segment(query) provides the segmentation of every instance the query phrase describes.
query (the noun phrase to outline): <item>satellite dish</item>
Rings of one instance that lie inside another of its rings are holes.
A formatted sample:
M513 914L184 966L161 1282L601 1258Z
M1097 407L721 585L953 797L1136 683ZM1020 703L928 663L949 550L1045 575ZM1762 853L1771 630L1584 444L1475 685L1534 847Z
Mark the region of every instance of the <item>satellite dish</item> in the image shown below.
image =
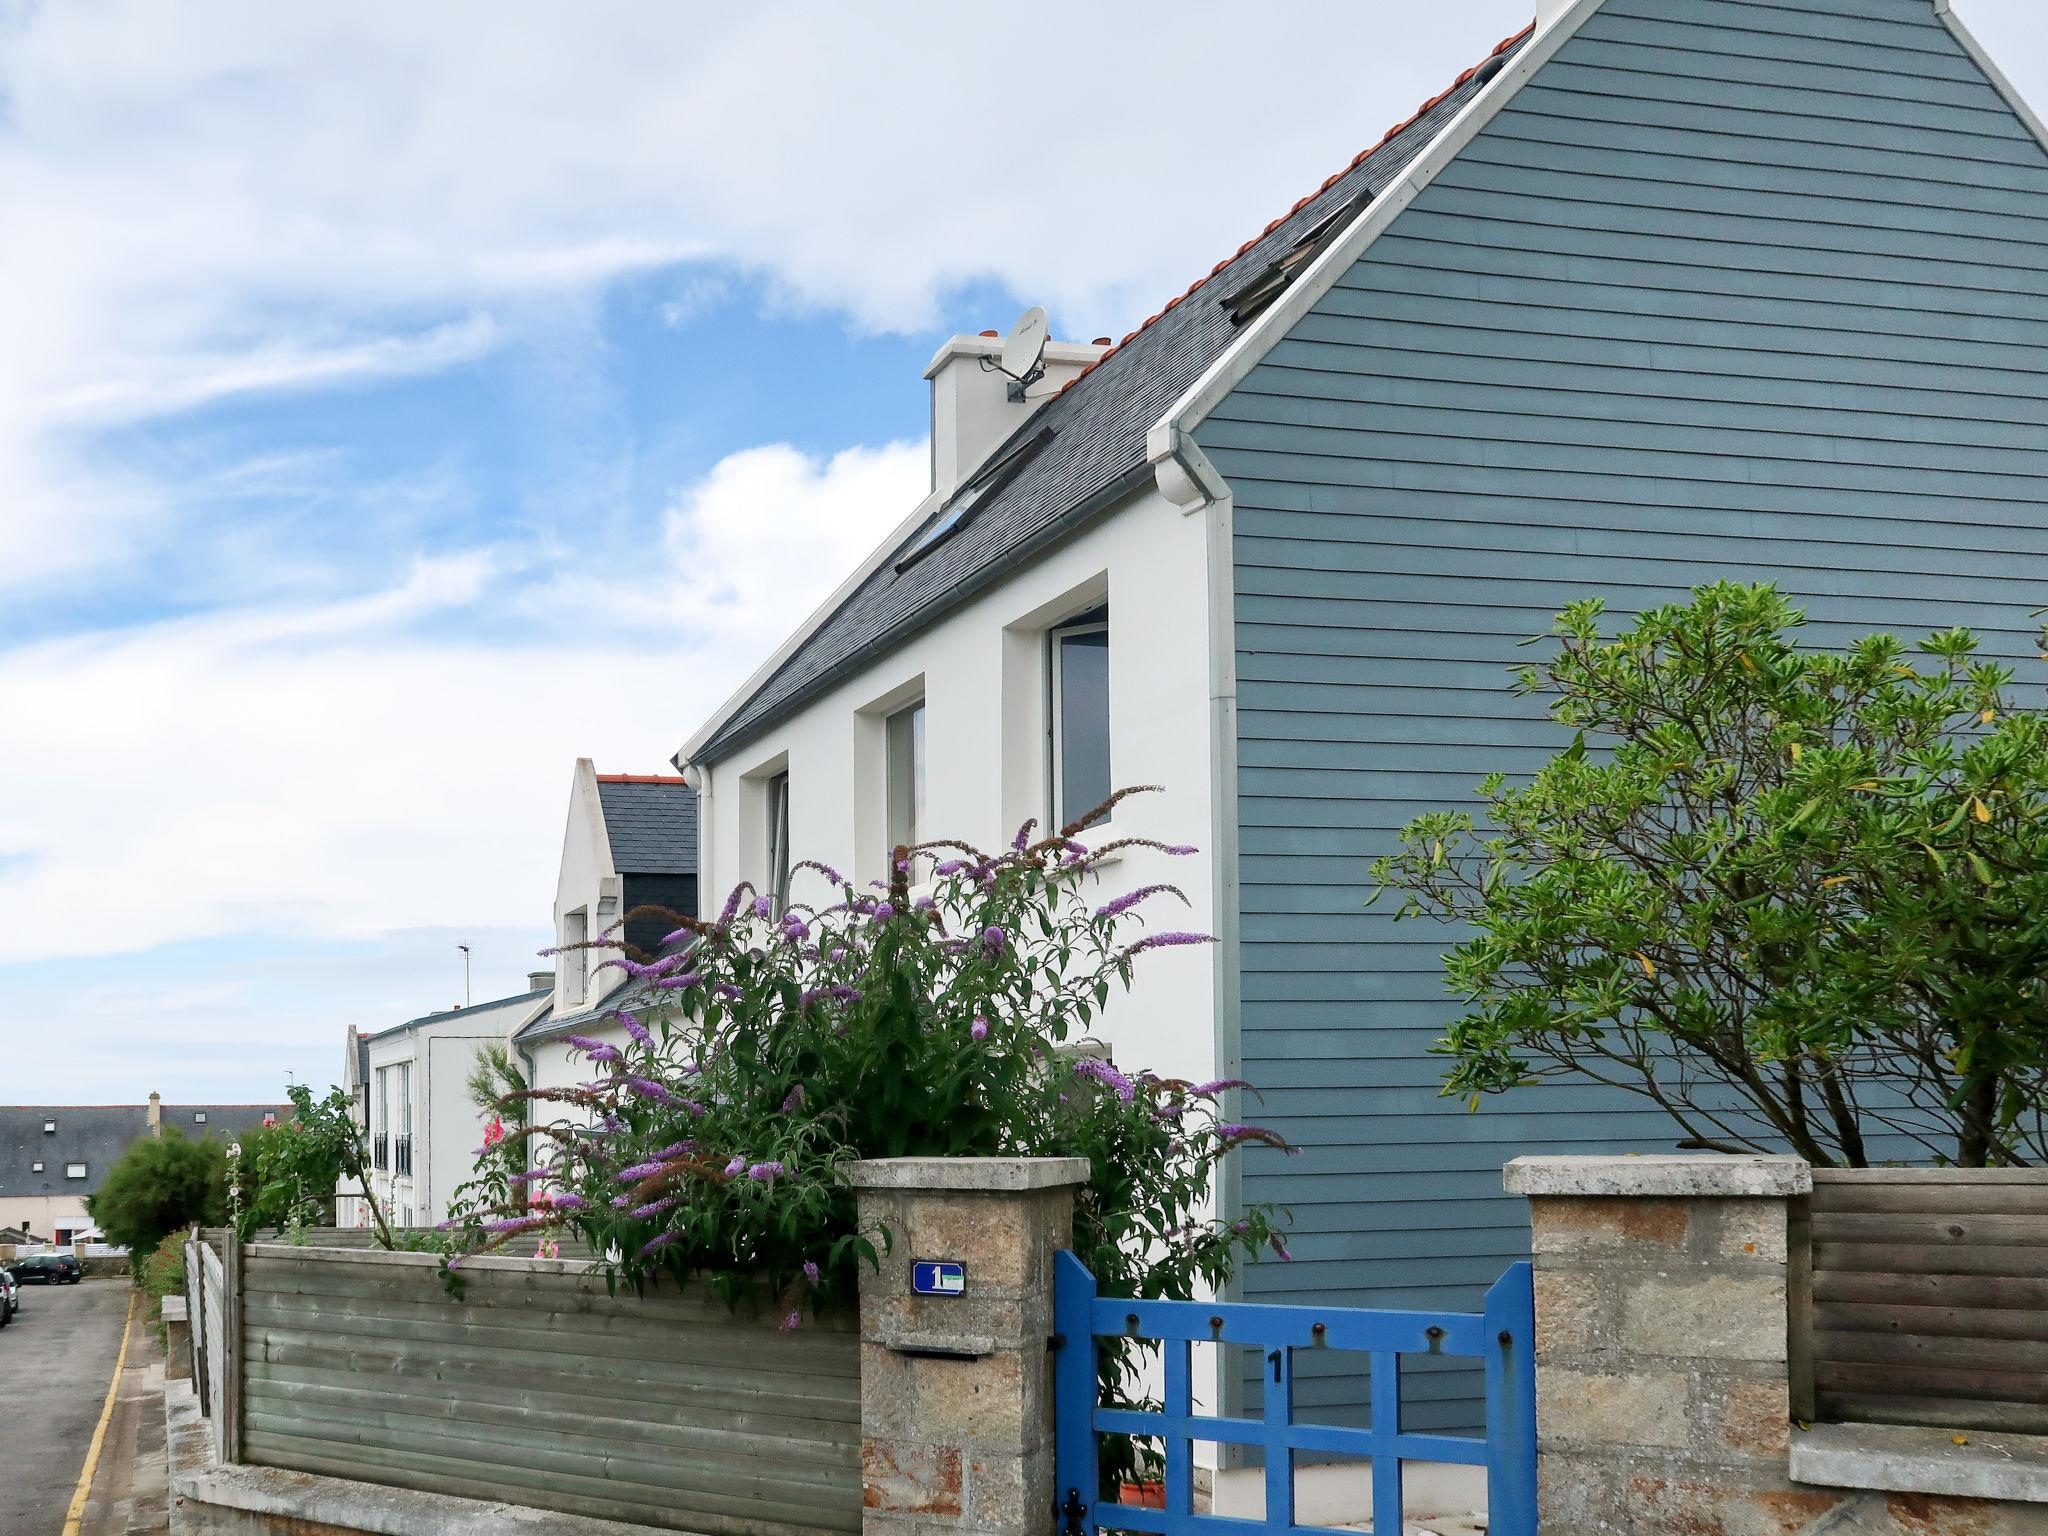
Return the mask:
M1005 340L995 367L1011 380L1007 395L1012 402L1023 401L1027 388L1045 374L1043 359L1049 335L1049 319L1043 307L1033 306L1024 311Z

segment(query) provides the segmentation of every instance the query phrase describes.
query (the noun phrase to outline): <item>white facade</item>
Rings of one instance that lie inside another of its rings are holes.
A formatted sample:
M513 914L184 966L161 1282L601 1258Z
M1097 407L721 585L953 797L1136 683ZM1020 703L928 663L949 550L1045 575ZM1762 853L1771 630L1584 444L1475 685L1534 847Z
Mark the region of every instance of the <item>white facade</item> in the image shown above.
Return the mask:
M1115 787L1157 783L1163 790L1119 805L1112 826L1089 829L1091 845L1130 835L1201 846L1193 858L1129 849L1103 868L1104 897L1152 882L1172 882L1188 893L1191 909L1158 897L1141 909L1154 927L1214 932L1235 903L1218 901L1219 840L1232 824L1217 795L1218 729L1230 692L1227 639L1211 621L1218 580L1213 545L1228 508L1205 502L1190 514L1148 485L1099 520L716 762L691 762L703 824L699 866L707 912L741 881L768 887L777 861L771 813L777 780L787 774L788 851L794 860L818 859L863 884L885 873L891 845L887 720L913 701L925 703L923 836L960 837L986 848L1005 847L1023 821L1052 814L1050 633L1064 622L1108 606L1110 781ZM1144 956L1135 993L1112 1001L1101 1032L1122 1064L1198 1080L1224 1074L1217 1045L1217 955L1211 948L1181 948ZM799 872L792 894L799 901L822 893L818 876ZM940 353L973 352L977 338L955 338Z
M425 1017L368 1038L368 1108L373 1190L393 1226L431 1226L446 1218L451 1194L471 1177L488 1118L471 1100L466 1083L483 1046L505 1042L546 1007L547 993L538 991L507 999ZM346 1218L365 1226L370 1218L359 1202L350 1202Z

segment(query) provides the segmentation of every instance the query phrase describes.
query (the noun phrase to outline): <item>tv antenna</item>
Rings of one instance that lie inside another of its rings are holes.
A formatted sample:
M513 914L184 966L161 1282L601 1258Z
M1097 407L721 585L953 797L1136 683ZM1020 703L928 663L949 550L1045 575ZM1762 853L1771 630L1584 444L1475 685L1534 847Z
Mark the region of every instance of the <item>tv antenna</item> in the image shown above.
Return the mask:
M981 365L984 370L1002 373L1008 380L1007 397L1013 404L1025 401L1027 388L1045 375L1044 355L1049 335L1049 320L1045 308L1033 305L1024 311L1008 335L997 359L982 358Z

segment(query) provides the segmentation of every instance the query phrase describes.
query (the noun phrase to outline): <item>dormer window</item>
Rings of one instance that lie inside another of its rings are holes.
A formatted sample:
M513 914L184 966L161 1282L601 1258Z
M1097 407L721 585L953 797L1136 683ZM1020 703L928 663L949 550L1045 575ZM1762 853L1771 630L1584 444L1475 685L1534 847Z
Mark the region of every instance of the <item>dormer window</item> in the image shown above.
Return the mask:
M57 1127L57 1122L53 1119L46 1119L43 1128L44 1134L55 1134Z
M195 1111L193 1115L193 1122L196 1124L203 1124L207 1123L208 1117L206 1112L202 1111Z

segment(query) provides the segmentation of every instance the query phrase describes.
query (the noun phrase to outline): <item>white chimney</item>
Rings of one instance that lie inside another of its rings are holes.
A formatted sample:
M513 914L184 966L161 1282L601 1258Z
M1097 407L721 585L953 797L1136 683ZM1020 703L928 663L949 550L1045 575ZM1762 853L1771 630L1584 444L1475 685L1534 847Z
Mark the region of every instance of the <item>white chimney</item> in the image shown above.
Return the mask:
M924 374L932 386L931 429L932 489L946 493L963 483L984 460L1061 388L1109 349L1107 338L1088 344L1049 342L1044 351L1044 375L1029 386L1021 403L1009 400L1011 380L992 366L1003 350L1003 337L992 331L976 336L954 336L940 347Z

